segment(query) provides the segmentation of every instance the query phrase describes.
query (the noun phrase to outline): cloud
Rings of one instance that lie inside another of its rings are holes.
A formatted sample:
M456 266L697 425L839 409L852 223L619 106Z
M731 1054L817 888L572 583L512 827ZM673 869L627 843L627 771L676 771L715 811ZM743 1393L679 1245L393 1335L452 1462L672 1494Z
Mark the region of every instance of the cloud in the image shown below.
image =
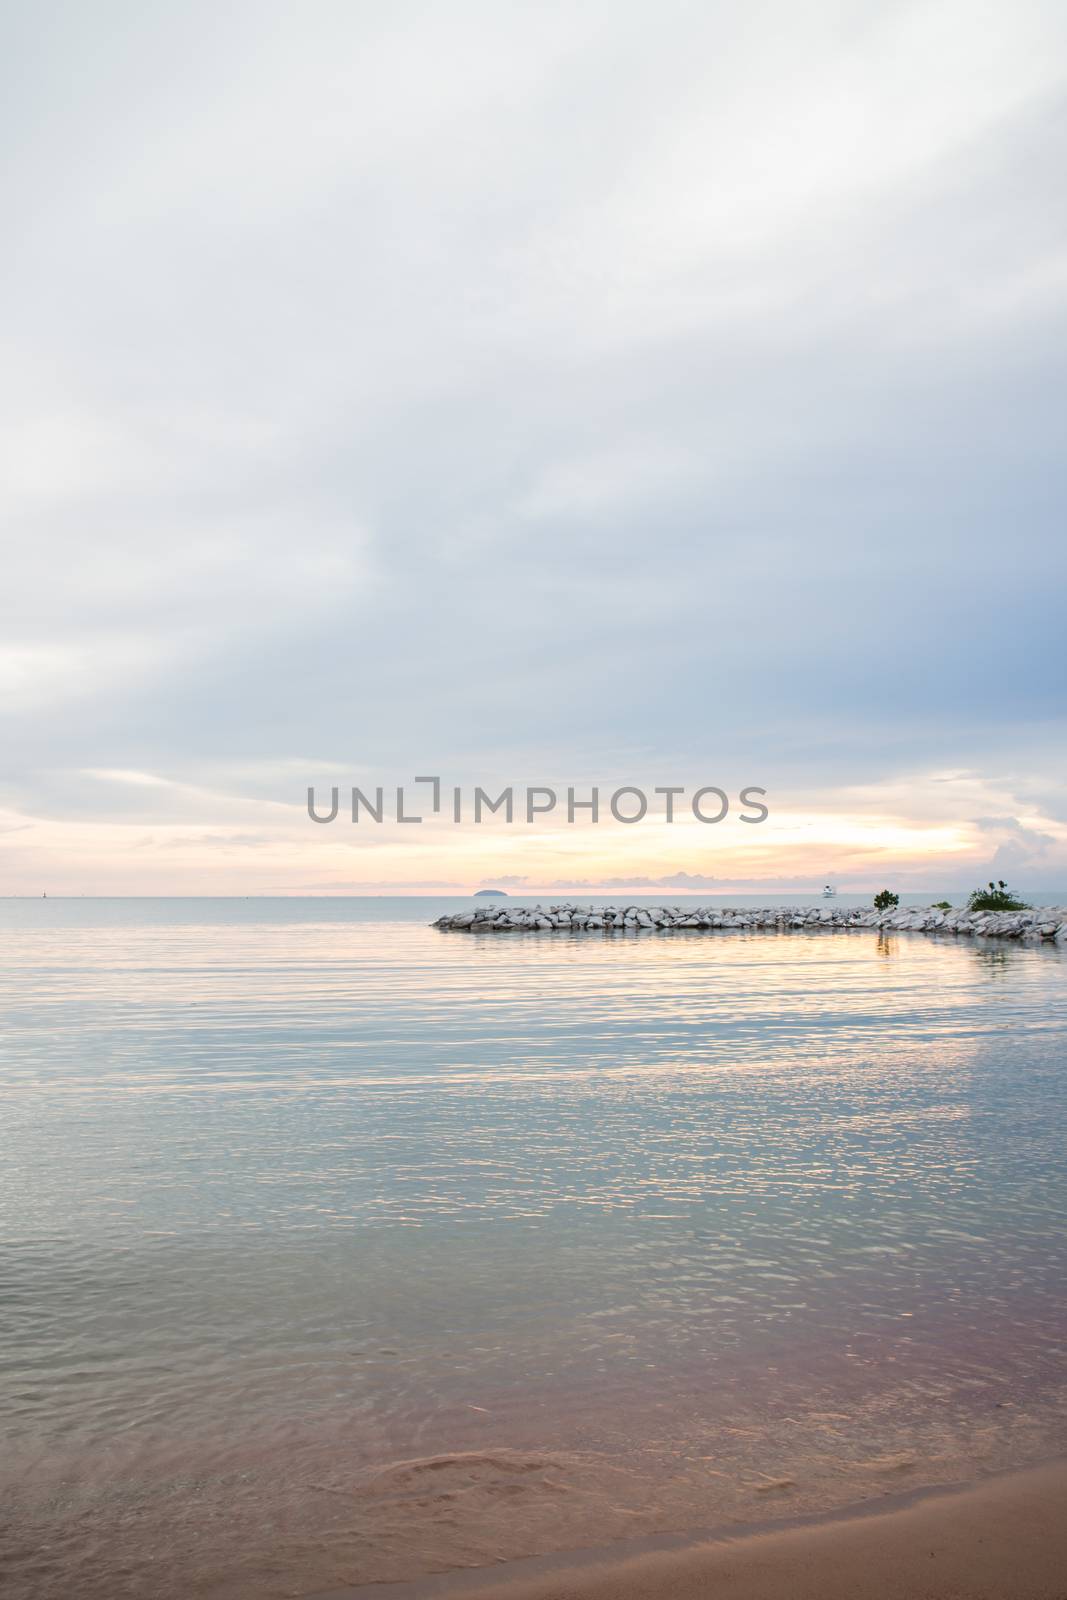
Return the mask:
M191 850L197 852L203 850L225 852L271 847L279 842L276 838L250 833L235 832L230 834L212 833L201 833L161 839L149 837L141 841L141 847L168 850Z
M976 818L975 825L984 833L991 834L998 843L989 865L990 872L994 878L1000 874L1024 872L1047 863L1058 842L1054 836L1026 824L1014 816Z
M0 679L6 792L28 817L256 826L243 801L288 804L322 771L559 774L766 785L784 799L895 783L912 772L974 772L1006 796L1040 795L1042 816L1065 816L1062 605L1067 569L1060 514L1067 485L1060 430L1067 349L1061 174L1067 155L1067 14L1042 0L975 13L960 0L904 8L825 0L754 8L644 3L366 8L323 1L313 29L283 6L119 8L23 8L6 34L0 115L17 156L5 176L4 427L14 442L0 495L9 540L0 599ZM82 768L113 774L91 791L56 777ZM170 791L115 776L159 773ZM94 48L101 27L122 47Z
M714 877L700 874L692 874L684 870L656 877L610 877L597 881L572 879L544 885L548 889L581 889L596 892L609 892L619 889L646 889L673 888L693 891L720 888L720 881Z
M321 881L272 885L273 890L279 893L360 895L379 892L421 894L431 891L451 891L463 894L471 894L469 885L447 880L424 879L417 882L394 880L353 882L349 880Z

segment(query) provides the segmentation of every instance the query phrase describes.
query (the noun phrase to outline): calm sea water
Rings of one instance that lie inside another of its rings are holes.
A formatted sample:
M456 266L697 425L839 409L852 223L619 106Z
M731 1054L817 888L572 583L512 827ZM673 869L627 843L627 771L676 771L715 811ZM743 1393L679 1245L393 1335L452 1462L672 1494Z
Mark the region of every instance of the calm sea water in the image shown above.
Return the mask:
M1055 950L871 933L465 937L424 926L456 901L0 901L0 1375L3 1576L13 1597L274 1596L304 1594L670 1529L762 1520L1044 1458L1067 1444L1067 1185L1067 959Z

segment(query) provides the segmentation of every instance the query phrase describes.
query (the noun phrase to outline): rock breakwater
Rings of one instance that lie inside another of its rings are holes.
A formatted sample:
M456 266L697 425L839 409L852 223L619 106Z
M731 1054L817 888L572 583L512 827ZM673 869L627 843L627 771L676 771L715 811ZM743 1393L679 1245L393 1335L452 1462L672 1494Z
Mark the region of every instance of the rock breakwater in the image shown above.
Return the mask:
M826 929L831 930L871 929L1004 938L1067 945L1067 907L1043 907L1013 912L972 912L962 909L899 907L884 911L862 906L773 907L736 909L699 906L641 906L620 904L601 908L564 902L545 906L491 905L441 916L431 925L442 930L472 933L559 932L642 933L685 931Z

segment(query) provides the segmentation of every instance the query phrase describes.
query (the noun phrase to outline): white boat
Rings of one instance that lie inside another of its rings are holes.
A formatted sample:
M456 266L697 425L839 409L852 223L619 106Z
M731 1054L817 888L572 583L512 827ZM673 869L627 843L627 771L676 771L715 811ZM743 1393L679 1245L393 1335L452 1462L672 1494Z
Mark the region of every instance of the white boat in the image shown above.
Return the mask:
M837 889L829 884L826 884L823 889L822 896L827 899L836 897L837 893Z

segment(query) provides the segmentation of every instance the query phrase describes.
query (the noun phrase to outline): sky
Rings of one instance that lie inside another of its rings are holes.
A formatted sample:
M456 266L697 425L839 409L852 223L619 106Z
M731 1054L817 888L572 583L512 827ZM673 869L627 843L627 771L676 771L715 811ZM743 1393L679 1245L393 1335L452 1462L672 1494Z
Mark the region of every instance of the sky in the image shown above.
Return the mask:
M0 120L4 137L0 319L0 894L285 894L519 888L968 889L992 874L1025 888L1067 888L1064 445L1067 278L1067 10L1058 4L643 1L543 3L64 4L1 3ZM306 789L404 784L420 773L463 787L673 785L766 788L765 824L674 822L457 826L310 822Z

